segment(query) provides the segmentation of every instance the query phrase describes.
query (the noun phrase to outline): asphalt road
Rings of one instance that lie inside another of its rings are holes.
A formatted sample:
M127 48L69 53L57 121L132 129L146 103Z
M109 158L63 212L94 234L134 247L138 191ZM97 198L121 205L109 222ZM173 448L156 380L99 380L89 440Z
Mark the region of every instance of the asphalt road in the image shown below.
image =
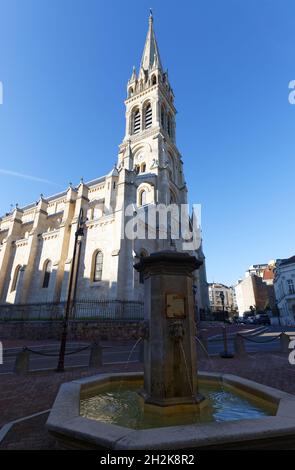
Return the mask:
M247 352L251 353L259 351L266 352L280 352L280 340L276 339L270 342L263 342L276 337L283 331L281 327L257 327L256 329L243 334L256 342L246 340L245 343ZM103 348L103 364L122 364L122 370L128 362L139 362L139 344L135 345L134 341L127 344L121 345L111 344L102 344ZM50 345L44 345L32 346L33 350L43 352L47 354L56 354L52 357L44 356L30 353L30 370L54 369L57 365L58 359L58 343ZM5 373L9 373L13 371L16 357L21 348L4 349L3 365L0 364L0 374ZM89 357L90 351L89 349L70 355L66 355L65 362L65 367L78 366L87 366L89 362ZM223 336L220 334L209 339L208 344L209 355L217 355L224 350ZM75 342L69 342L67 349L68 352L87 346L87 343ZM234 352L234 334L228 334L228 352ZM295 337L295 328L286 328L286 332ZM132 354L131 353L133 346L134 348Z
M280 343L279 334L284 331L291 336L293 332L295 338L295 328L287 327L284 329L281 327L264 327L260 326L248 333L242 332L240 333L250 339L244 340L247 353L260 352L280 352ZM224 342L222 334L212 338L208 342L208 350L210 355L217 355L224 350ZM227 344L228 348L228 352L234 353L234 335L228 335L228 339Z
M130 363L139 361L139 345L135 348L131 355L130 355L133 344L115 347L105 346L103 349L103 363L121 363L123 368L129 359ZM46 369L53 369L57 366L58 358L58 345L44 345L46 346L31 347L32 350L42 352L48 354L56 354L52 357L30 353L30 371ZM16 356L21 350L21 348L12 348L4 350L3 364L0 367L0 374L13 372ZM88 348L87 350L65 356L65 367L78 366L88 366L90 352ZM87 345L87 343L73 343L72 341L67 349L69 352L83 347Z

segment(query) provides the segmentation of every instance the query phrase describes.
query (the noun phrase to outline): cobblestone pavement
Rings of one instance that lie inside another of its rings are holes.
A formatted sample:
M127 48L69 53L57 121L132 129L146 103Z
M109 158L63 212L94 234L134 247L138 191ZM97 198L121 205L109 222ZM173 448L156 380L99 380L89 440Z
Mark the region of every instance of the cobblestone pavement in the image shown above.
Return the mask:
M88 376L107 371L124 372L128 369L121 365L112 365L94 369L73 370L62 373L53 373L33 374L23 377L19 377L12 374L0 376L0 427L9 422L51 408L59 387L61 383L72 380L78 377ZM214 371L232 373L295 394L295 366L291 366L288 361L287 354L255 353L245 358L223 359L216 357L212 359L203 359L198 362L200 370ZM48 434L44 425L48 415L45 414L14 424L0 445L0 449L58 449L53 438ZM139 363L127 366L129 371L142 370Z
M295 394L295 366L290 365L288 359L288 354L278 353L263 353L262 352L250 354L244 358L223 359L218 357L210 360L206 359L199 362L200 366L200 370L229 373L233 374L276 388L280 389L289 393Z
M198 332L202 335L208 338L218 335L222 335L223 329L224 324L222 322L201 322L198 328ZM227 333L230 334L235 333L241 331L243 332L254 331L260 327L262 326L260 325L247 325L229 324L225 324L226 325Z

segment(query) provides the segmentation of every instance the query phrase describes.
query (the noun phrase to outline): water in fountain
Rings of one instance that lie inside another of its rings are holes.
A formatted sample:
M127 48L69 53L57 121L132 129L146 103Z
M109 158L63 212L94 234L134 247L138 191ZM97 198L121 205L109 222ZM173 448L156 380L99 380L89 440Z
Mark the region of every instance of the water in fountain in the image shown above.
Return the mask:
M142 340L142 338L141 337L136 340L136 341L129 352L129 354L127 360L124 365L124 371L126 371L130 362L131 358L136 347ZM124 381L122 378L119 383L118 392L120 392L122 385Z
M127 360L125 363L124 367L124 371L126 371L130 362L132 356L135 350L137 345L143 340L141 339L143 338L139 337L134 344L130 350L129 353ZM121 379L119 383L118 389L118 393L120 393L122 386L124 382L125 381L121 378Z
M196 336L195 337L196 341L198 342L205 353L208 359L210 360L210 356L208 351L201 340Z
M135 429L143 429L150 428L192 424L198 426L203 423L208 422L214 422L231 421L243 419L254 419L263 417L272 414L267 407L258 406L255 400L247 399L228 389L224 389L217 385L213 386L200 384L200 392L207 398L205 407L196 412L190 412L179 414L161 415L150 412L142 407L142 401L138 394L138 390L143 383L137 382L122 385L120 392L115 384L110 385L100 392L91 397L83 399L80 406L80 414L84 417Z

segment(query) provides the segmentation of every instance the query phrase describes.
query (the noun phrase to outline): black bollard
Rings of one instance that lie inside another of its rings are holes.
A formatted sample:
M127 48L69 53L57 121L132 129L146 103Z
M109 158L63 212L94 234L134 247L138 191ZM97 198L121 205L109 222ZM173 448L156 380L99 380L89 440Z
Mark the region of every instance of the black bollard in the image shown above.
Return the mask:
M246 356L247 354L245 347L245 344L244 339L240 334L236 334L235 338L234 339L234 346L235 354L240 357Z
M223 335L224 351L220 353L220 357L225 358L233 358L234 356L234 355L228 352L228 347L227 332L225 324L223 327Z
M28 350L24 349L22 350L24 351L19 352L16 357L14 369L14 373L20 375L24 375L28 373L29 371L29 364L30 354Z
M103 365L102 354L102 349L101 345L97 342L96 342L91 345L91 346L89 362L89 367L99 367Z

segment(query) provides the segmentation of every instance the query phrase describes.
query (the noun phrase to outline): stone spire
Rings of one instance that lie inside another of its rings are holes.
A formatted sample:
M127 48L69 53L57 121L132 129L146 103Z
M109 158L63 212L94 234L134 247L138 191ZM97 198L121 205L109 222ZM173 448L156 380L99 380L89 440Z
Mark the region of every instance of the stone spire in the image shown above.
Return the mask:
M146 70L151 69L156 63L158 68L162 71L162 67L161 62L159 51L153 27L153 17L151 9L150 11L149 22L149 26L145 44L140 67Z
M135 66L133 66L132 74L130 80L129 78L129 83L133 82L137 80L137 76Z

